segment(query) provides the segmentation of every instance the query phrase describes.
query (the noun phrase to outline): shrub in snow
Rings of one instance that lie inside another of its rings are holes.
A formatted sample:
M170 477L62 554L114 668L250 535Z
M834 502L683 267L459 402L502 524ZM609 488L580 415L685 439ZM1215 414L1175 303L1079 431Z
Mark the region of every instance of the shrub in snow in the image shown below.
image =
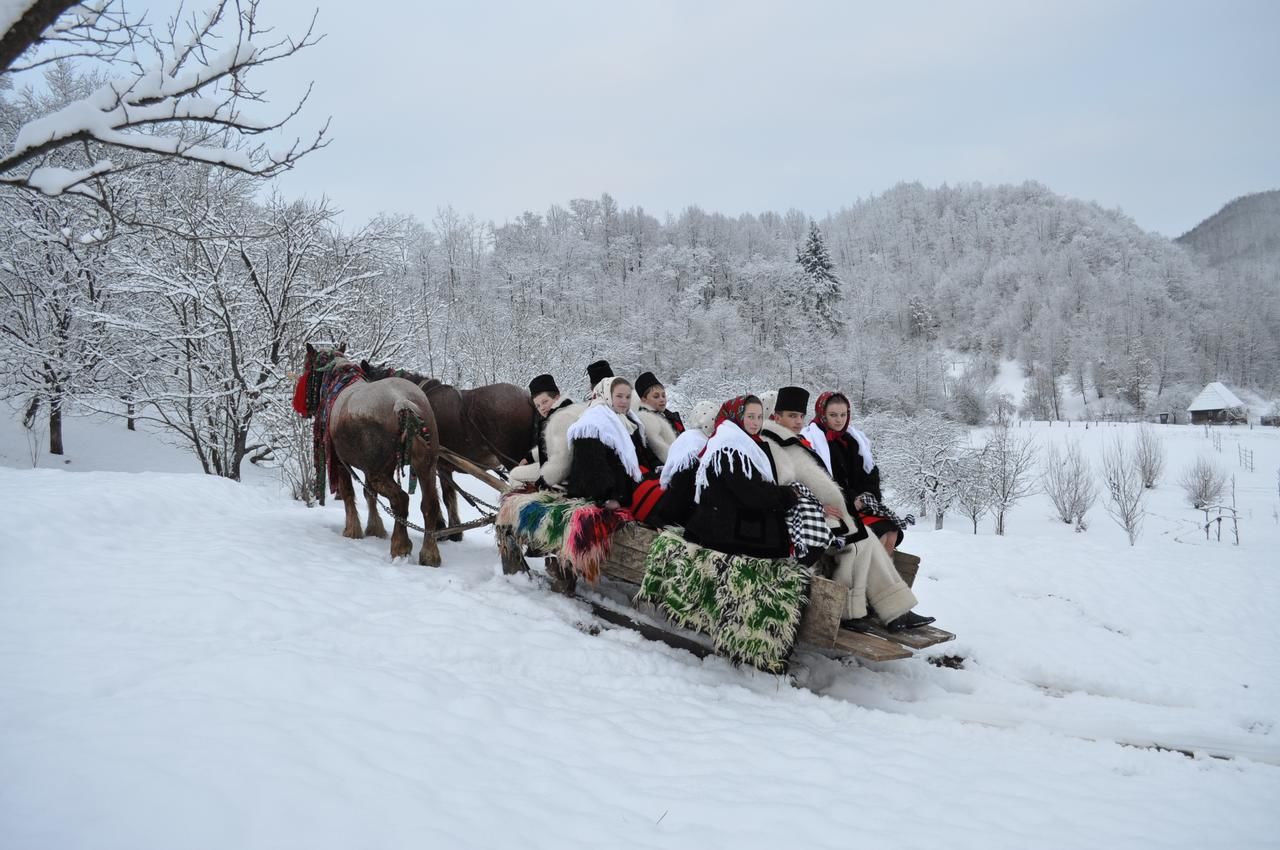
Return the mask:
M1190 506L1197 509L1216 503L1220 498L1225 487L1227 477L1225 472L1219 468L1208 458L1201 456L1183 471L1180 482Z
M1108 513L1126 532L1131 546L1135 543L1140 532L1145 513L1143 502L1145 494L1141 473L1138 466L1136 450L1129 447L1118 434L1103 451L1103 474L1107 489L1106 509Z
M1135 448L1135 459L1145 488L1150 489L1155 486L1163 472L1165 465L1165 454L1162 439L1151 426L1142 426L1138 431Z
M992 490L990 484L985 451L980 449L966 451L960 456L955 491L955 505L962 514L971 520L973 533L977 534L978 521L990 510L992 502Z
M1036 450L1034 440L1030 435L1023 438L1014 437L1008 429L1002 427L994 430L984 449L987 460L987 478L991 500L991 508L996 518L996 534L1003 535L1005 531L1007 514L1014 505L1035 491L1035 478L1034 474Z
M1063 451L1055 445L1050 445L1047 450L1041 473L1042 487L1051 500L1061 520L1068 524L1075 523L1078 531L1086 530L1085 516L1096 500L1098 492L1091 467L1080 448L1079 443L1071 440Z

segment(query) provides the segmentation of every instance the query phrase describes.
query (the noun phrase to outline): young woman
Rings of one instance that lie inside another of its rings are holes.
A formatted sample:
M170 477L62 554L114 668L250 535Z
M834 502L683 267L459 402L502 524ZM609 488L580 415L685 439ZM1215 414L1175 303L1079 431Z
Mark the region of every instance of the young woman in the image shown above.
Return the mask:
M759 435L764 421L763 405L758 397L748 394L725 402L717 415L715 433L708 443L699 463L695 481L695 508L686 528L686 540L721 552L767 558L784 558L790 556L792 549L786 514L799 501L796 492L780 480L777 460Z
M793 463L797 480L809 487L822 504L828 523L836 526L837 543L833 551L835 565L831 578L850 589L842 618L849 628L863 628L870 623L869 615L873 610L891 631L898 631L923 626L934 621L911 611L918 601L894 567L891 557L879 539L868 534L861 519L847 507L843 491L830 475L823 458L803 435L804 415L808 405L808 393L799 387L784 387L778 391L774 416L764 427L761 435Z
M880 472L874 461L869 441L865 434L850 424L850 405L846 396L836 392L825 392L820 395L815 404L815 417L803 433L823 460L832 476L841 487L849 512L858 514L869 530L878 536L888 553L892 554L901 541L906 523L884 507L880 483Z
M593 500L611 508L633 505L639 485L645 483L644 491L657 488L656 473L658 461L648 447L643 426L630 410L632 386L625 378L605 377L596 385L589 408L567 431L571 457L566 490L569 496Z

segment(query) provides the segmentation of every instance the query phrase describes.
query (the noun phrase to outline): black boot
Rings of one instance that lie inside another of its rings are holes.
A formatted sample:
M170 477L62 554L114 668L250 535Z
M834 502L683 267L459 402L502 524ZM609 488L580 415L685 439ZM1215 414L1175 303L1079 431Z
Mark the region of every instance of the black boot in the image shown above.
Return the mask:
M926 626L934 622L936 618L930 617L922 616L910 611L904 614L886 624L886 629L892 632L909 630Z
M877 620L872 616L868 615L860 618L843 619L841 622L841 628L863 633L869 632L871 628L877 625Z

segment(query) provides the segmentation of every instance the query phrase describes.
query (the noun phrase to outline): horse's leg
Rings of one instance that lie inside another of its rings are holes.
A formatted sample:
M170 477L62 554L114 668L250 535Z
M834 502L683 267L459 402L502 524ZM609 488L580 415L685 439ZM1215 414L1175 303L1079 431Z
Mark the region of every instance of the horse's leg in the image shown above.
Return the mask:
M422 565L438 567L442 562L437 540L431 532L441 527L441 514L440 497L437 487L437 475L443 471L439 465L434 450L420 439L415 441L413 456L414 467L422 487L422 505L423 527L427 529L418 561Z
M437 462L438 476L448 517L448 527L453 527L461 524L458 509L458 486L454 480L452 470L446 468L444 464ZM459 543L463 538L463 532L458 532L443 539Z
M364 491L368 512L368 518L364 532L366 536L381 538L386 538L388 535L380 515L376 492L365 486Z
M364 535L360 526L360 520L356 503L352 480L349 470L340 461L335 470L335 476L337 480L337 491L344 504L345 512L345 524L342 536L353 539L361 539Z
M410 503L408 495L388 474L382 473L374 474L367 475L367 485L389 500L393 514L397 517L391 534L390 551L392 559L411 554L412 546L406 527L398 518L407 516Z

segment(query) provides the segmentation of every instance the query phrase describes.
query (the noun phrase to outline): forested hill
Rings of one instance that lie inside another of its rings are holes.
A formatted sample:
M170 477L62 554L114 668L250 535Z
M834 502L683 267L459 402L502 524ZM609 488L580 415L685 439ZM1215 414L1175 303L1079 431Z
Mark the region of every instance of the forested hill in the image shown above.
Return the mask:
M730 217L692 207L661 222L639 209L620 209L613 199L579 200L493 228L491 242L480 225L449 219L439 245L480 245L464 275L473 279L458 310L437 311L440 322L491 314L533 336L546 366L574 375L594 356L608 356L626 373L652 367L685 397L714 397L742 386L745 374L756 387L790 381L846 388L864 408L951 409L967 418L1001 358L1019 358L1032 378L1026 406L1038 416L1065 415L1067 395L1089 404L1143 410L1157 402L1172 408L1190 388L1217 377L1263 390L1276 381L1278 351L1274 323L1241 321L1253 309L1237 282L1196 265L1189 251L1141 228L1121 213L1061 197L1037 183L1014 186L899 186L817 221L837 285L831 290L795 261L809 231L808 219L797 211ZM523 375L531 352L518 343L486 364L492 377ZM457 304L457 279L439 278L454 290L450 303Z
M1204 256L1207 264L1216 267L1228 262L1257 260L1270 264L1280 272L1280 189L1242 196L1228 203L1220 210L1175 241Z

